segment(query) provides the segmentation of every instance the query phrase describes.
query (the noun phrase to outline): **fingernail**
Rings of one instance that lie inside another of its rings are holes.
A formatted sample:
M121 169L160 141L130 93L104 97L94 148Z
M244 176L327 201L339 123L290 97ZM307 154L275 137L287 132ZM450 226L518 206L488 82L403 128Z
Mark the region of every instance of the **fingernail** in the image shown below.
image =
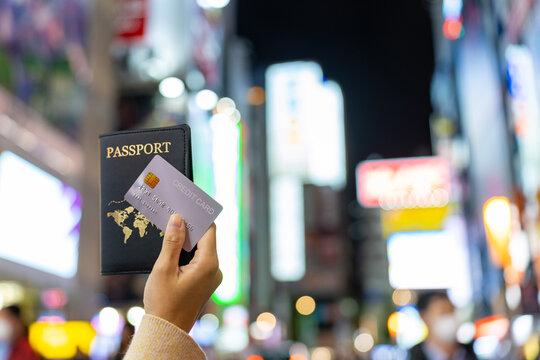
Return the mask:
M181 216L177 214L173 214L170 218L167 227L168 227L182 228L184 222Z

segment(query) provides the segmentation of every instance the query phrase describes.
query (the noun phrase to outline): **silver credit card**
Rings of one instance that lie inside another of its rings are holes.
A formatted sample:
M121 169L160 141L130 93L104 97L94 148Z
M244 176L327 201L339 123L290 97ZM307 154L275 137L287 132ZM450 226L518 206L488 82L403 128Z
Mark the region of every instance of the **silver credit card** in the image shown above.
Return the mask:
M175 212L183 217L186 227L186 239L183 248L190 252L222 210L223 207L174 167L160 156L156 155L145 168L123 198L132 205L164 232L170 217Z

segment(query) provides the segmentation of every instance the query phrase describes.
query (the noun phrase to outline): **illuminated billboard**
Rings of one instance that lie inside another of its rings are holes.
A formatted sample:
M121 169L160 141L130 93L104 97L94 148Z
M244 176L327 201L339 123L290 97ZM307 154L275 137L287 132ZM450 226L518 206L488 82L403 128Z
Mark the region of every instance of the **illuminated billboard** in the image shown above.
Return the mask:
M456 277L457 251L457 244L448 232L441 231L423 231L419 232L404 232L392 234L387 241L387 250L389 265L389 279L391 287L401 289L447 289L454 286Z
M521 163L520 169L525 195L530 196L535 196L540 182L540 173L537 165L540 161L540 110L538 106L538 94L536 88L535 70L533 56L530 50L526 47L522 45L509 45L505 52L507 71L508 86L514 129L516 135Z
M448 289L448 296L455 306L460 307L470 303L472 296L472 280L469 265L469 259L465 221L461 216L451 216L446 219L444 229L439 231L421 231L399 232L390 235L387 240L387 250L389 278L390 285L397 289Z
M11 152L5 151L0 154L0 201L2 205L0 209L0 257L18 263L65 278L71 278L76 274L78 262L78 247L82 200L81 196L78 192L55 177Z
M216 221L218 242L217 249L220 259L225 259L220 262L220 268L223 274L223 281L212 296L215 301L222 304L231 304L239 301L241 296L241 266L242 218L241 195L242 186L241 181L241 123L236 123L224 115L218 114L213 116L211 120L212 138L212 153L214 184L215 191L214 196L216 200L223 205L223 211Z
M384 160L365 161L360 163L357 168L357 195L359 203L366 207L379 207L386 209L441 207L449 203L450 195L450 175L449 164L443 158L433 157L420 157L416 158L408 158Z
M305 182L320 186L330 186L340 190L345 186L346 176L345 142L344 129L344 108L343 95L340 87L335 81L325 81L321 67L313 62L290 62L271 65L266 72L267 106L267 127L269 172L271 176L296 175Z
M265 73L267 101L266 112L266 126L270 200L271 273L277 281L297 281L303 278L305 271L304 196L304 184L312 184L318 186L329 186L337 190L343 189L346 182L346 170L343 99L342 90L336 82L325 80L320 66L316 62L302 61L273 64Z

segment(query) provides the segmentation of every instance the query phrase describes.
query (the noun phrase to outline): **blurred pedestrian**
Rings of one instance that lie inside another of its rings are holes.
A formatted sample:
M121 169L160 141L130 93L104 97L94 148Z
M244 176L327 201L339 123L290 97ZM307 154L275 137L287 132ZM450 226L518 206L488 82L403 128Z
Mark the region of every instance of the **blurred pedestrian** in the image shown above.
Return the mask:
M214 223L205 233L198 243L194 258L185 266L178 266L181 251L185 240L186 228L183 219L177 214L171 216L164 237L162 248L159 256L146 283L143 300L146 313L135 335L124 359L129 360L142 360L146 359L159 360L199 360L206 359L204 352L188 334L200 313L203 307L222 280L222 275L219 269L216 245L216 228Z
M7 345L7 360L38 360L39 358L35 352L32 349L28 341L27 329L22 318L20 306L13 305L3 308L0 312L0 341Z
M476 360L477 358L471 346L458 343L456 338L456 334L459 323L455 314L455 309L445 292L437 292L434 291L421 294L418 299L417 306L421 316L428 329L428 335L424 341L410 349L410 360Z

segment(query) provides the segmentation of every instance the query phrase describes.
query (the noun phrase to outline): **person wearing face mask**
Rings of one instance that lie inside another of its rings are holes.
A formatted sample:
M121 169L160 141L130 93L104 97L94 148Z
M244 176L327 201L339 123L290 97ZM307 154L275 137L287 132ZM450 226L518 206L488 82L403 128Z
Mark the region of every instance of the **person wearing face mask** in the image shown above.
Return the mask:
M409 360L476 360L477 358L471 346L464 345L457 342L456 338L456 334L459 324L455 314L455 309L445 292L427 292L419 295L417 306L421 316L428 329L428 335L424 341L410 349Z
M0 344L2 342L7 353L3 358L7 360L38 360L39 358L33 350L28 342L26 328L22 319L21 310L17 305L11 305L0 310Z

